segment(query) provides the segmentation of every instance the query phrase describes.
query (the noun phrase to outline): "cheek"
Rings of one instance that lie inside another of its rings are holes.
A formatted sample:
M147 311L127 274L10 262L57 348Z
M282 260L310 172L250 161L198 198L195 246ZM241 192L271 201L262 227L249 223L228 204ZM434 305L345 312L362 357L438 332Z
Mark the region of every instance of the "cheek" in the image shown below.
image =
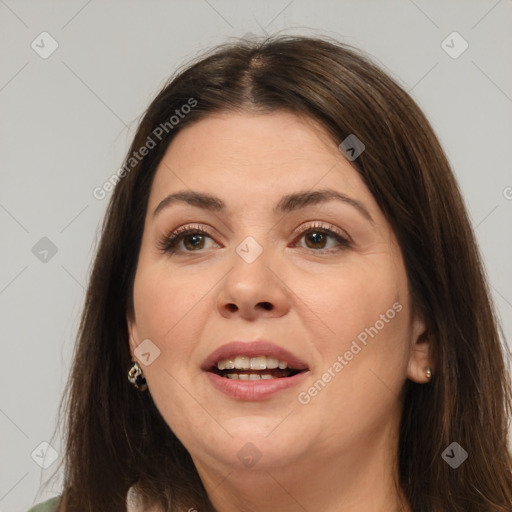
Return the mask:
M200 371L191 369L194 352L202 333L207 316L207 309L211 310L212 302L208 292L213 285L207 277L199 273L195 274L172 272L164 265L156 264L143 266L136 276L134 287L134 300L139 343L148 337L159 349L159 355L149 366L142 368L154 401L161 413L173 430L186 431L193 427L188 422L189 416L201 417L201 407L190 400L190 396L184 389L190 389L190 380ZM183 410L189 410L191 414L183 416Z
M323 324L322 331L326 335L316 337L315 342L320 350L327 358L324 363L349 349L353 341L359 339L364 347L364 342L373 339L386 339L386 345L380 344L382 351L387 353L387 347L402 341L408 325L408 295L405 275L401 268L394 263L394 258L376 254L359 257L342 268L336 269L331 273L311 281L303 291L303 296L307 298L307 306L312 309Z
M155 264L143 267L141 271L137 273L134 285L134 300L139 342L146 338L151 339L159 348L166 364L177 362L189 357L198 339L202 324L207 317L205 309L210 302L207 293L213 285L201 273L184 275L178 272L172 272L164 265Z
M134 299L138 323L139 317L151 318L157 322L152 322L154 327L169 329L199 302L208 287L208 278L199 272L185 272L171 268L165 260L157 262L140 262L134 285Z
M364 417L372 421L393 407L405 379L410 339L410 319L409 298L405 271L399 264L396 256L371 255L337 273L336 283L324 281L323 293L316 291L318 313L329 328L329 336L316 338L316 347L320 356L320 362L315 369L315 381L312 388L303 391L311 397L312 410L320 411L319 418L326 421L323 415L327 409L345 413L359 421Z

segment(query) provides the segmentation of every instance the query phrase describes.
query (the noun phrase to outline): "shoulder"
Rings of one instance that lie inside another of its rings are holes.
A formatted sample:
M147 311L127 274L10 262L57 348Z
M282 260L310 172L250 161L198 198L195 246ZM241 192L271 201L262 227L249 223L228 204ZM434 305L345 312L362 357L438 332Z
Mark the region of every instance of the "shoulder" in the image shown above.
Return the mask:
M28 510L27 512L55 512L56 509L60 498L59 496L52 498L42 503L36 505Z

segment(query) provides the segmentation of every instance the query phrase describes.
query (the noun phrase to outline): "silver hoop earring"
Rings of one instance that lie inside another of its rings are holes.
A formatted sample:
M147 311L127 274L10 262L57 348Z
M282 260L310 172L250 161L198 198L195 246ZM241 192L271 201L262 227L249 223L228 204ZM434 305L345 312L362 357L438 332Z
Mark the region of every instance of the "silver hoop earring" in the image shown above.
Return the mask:
M148 387L145 379L143 375L142 370L136 361L133 365L128 372L128 378L129 382L133 384L135 388L141 391L145 391Z

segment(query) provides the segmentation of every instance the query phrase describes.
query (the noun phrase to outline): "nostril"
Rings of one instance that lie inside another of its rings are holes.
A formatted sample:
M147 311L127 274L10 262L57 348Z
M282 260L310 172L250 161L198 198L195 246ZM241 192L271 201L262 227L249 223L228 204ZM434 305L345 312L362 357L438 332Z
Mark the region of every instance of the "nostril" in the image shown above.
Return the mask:
M238 309L238 307L234 304L228 304L227 307L230 312L236 312Z
M257 304L263 308L263 309L268 310L272 310L273 307L271 303L267 302L261 302Z

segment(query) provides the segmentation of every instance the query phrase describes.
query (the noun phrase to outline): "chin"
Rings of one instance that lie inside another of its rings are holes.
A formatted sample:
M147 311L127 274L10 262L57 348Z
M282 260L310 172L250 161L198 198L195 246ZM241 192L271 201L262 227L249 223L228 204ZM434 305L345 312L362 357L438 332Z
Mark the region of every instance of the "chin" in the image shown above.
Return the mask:
M273 428L268 428L268 421L248 425L247 422L252 420L240 419L230 424L231 428L227 431L234 432L233 437L223 436L218 442L214 439L207 445L201 447L197 453L208 453L211 458L224 466L231 468L237 468L237 470L250 469L268 470L294 463L302 458L304 454L304 442L296 439L290 435L290 426L280 432L275 428L283 418L279 419L273 423ZM232 428L238 426L237 431Z

